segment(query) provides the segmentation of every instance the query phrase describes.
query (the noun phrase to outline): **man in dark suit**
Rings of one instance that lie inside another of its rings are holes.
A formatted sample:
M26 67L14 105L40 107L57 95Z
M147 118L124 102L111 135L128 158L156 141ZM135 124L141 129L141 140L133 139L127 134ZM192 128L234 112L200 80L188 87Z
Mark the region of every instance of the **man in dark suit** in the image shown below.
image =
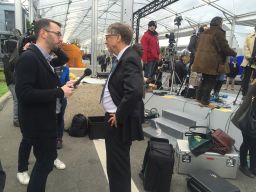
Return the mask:
M50 64L51 57L50 53L57 48L62 41L62 36L60 30L61 24L52 20L46 19L41 19L35 23L35 28L36 44L32 44L19 58L16 67L16 92L18 100L18 115L23 138L29 141L33 146L33 150L36 160L35 164L32 171L30 180L28 185L27 192L44 192L48 175L52 170L54 161L57 157L56 144L56 102L57 98L61 98L71 96L73 89L72 82L69 82L65 85L61 87L58 86L58 78Z
M107 170L109 181L110 192L131 192L130 147L133 140L143 140L142 124L144 121L144 104L142 99L143 93L143 83L142 66L139 55L129 45L132 39L132 31L130 27L124 24L118 23L114 23L109 26L107 30L106 41L106 45L110 52L114 53L117 57L118 63L112 71L103 90L101 101L106 112L105 116L106 130L106 135L105 139L107 160Z

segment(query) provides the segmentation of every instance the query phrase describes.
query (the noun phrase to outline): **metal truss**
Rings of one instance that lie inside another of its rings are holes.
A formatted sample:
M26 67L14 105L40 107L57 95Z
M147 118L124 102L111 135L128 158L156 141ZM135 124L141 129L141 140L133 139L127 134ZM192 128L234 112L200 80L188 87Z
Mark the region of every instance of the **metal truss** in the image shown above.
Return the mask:
M179 0L154 0L154 1L145 6L133 13L133 28L135 35L136 33L135 39L136 44L138 42L139 34L140 19L148 15L166 7L171 4L178 1Z

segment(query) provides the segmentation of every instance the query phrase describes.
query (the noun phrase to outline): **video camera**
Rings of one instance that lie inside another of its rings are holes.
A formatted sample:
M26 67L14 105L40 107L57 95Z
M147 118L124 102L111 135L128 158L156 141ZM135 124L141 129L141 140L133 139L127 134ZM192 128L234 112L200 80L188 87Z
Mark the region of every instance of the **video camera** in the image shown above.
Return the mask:
M174 24L178 26L178 28L181 24L182 19L183 20L182 16L177 16L174 20Z
M175 36L173 32L170 32L170 34L166 34L165 37L169 39L169 44L166 50L165 59L163 60L162 71L170 71L171 69L171 63L177 51L176 50L176 45Z

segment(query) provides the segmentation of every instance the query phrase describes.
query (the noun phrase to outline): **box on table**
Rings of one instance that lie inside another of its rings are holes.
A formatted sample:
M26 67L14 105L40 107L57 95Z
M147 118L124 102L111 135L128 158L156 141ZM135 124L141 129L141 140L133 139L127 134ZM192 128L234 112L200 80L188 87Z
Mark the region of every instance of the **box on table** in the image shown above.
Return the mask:
M189 148L188 141L186 140L177 140L176 153L176 160L178 169L178 173L184 174L188 174L198 169L208 169L213 171L223 178L230 178L234 179L236 178L239 160L239 155L234 150L231 152L227 154L223 155L217 153L211 152L207 152L201 155L197 156L197 157L192 154Z

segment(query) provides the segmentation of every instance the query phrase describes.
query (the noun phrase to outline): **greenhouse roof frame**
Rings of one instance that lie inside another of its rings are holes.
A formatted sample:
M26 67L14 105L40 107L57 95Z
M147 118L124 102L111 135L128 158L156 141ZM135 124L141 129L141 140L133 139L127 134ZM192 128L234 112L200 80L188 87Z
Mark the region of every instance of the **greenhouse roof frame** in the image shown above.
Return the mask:
M256 24L256 8L253 0L246 0L246 9L243 0L232 0L228 1L224 0L180 0L164 8L141 19L139 37L147 30L147 25L150 20L155 20L158 24L157 30L160 35L160 39L162 39L163 35L172 31L177 31L176 27L173 23L174 18L178 15L181 15L184 19L180 28L180 32L181 36L188 36L202 24L207 24L215 16L223 16L226 26L231 29L232 22L235 20L236 28L234 31L235 36L239 39L244 39L247 34L253 31L253 28ZM74 40L79 40L83 46L90 43L90 32L91 22L92 0L34 0L38 13L43 17L50 18L58 21L63 24L62 31L64 35L64 41L71 42ZM103 37L106 32L106 29L108 25L114 22L119 22L121 17L121 0L98 0L98 37L102 45L103 41ZM134 13L138 10L152 2L152 0L134 0Z

